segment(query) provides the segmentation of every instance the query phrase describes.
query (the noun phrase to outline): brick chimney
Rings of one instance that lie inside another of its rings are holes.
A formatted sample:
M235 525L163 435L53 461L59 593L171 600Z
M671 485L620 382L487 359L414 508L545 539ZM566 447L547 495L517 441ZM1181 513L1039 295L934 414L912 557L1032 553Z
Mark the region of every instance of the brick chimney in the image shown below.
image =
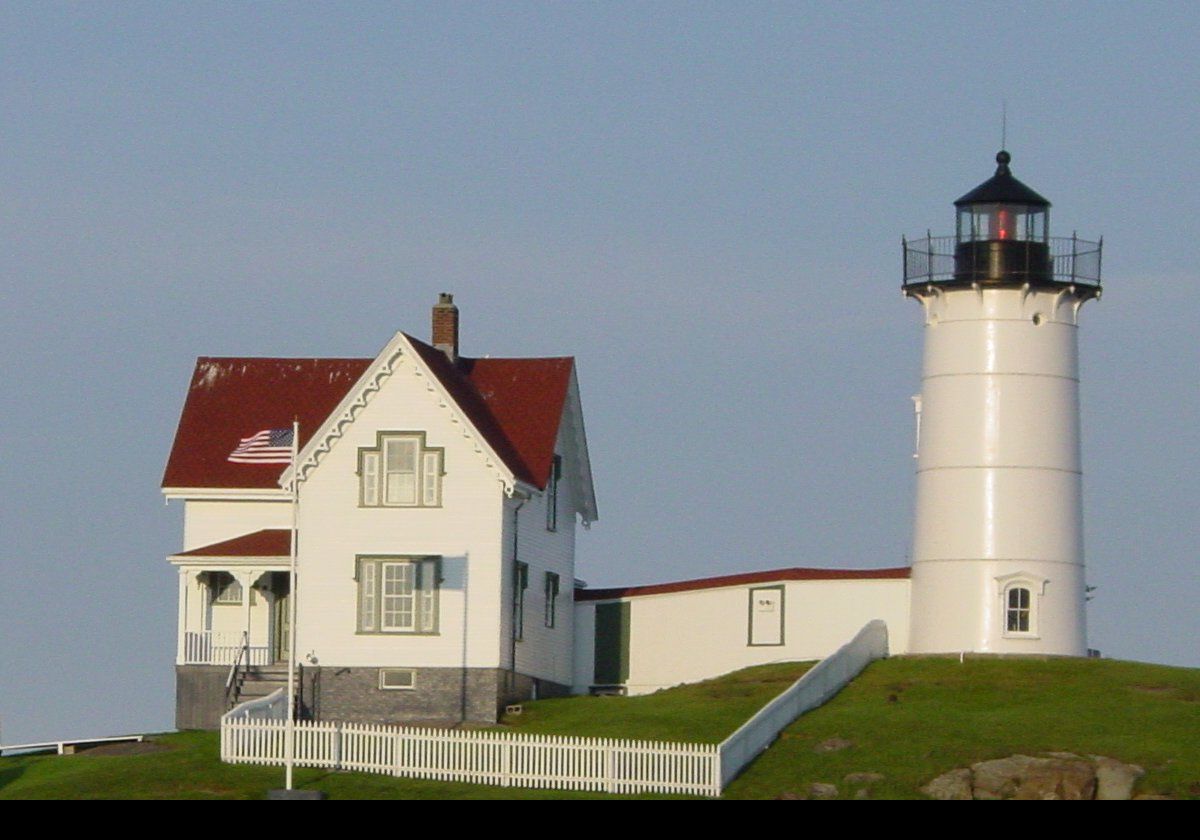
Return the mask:
M459 350L459 319L458 308L453 304L453 294L443 292L439 296L439 301L432 309L432 345L446 354L451 361L456 360Z

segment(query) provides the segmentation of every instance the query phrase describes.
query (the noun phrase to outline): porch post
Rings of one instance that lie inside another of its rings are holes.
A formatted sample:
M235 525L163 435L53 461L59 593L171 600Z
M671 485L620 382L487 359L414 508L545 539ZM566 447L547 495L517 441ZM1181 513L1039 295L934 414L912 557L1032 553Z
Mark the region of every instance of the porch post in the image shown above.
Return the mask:
M258 572L252 570L247 571L239 571L235 573L237 576L242 588L242 597L244 621L244 629L246 633L247 645L250 645L251 619L251 586L257 579Z
M177 644L177 664L181 665L186 664L187 602L189 579L189 571L181 566L178 570L178 621Z

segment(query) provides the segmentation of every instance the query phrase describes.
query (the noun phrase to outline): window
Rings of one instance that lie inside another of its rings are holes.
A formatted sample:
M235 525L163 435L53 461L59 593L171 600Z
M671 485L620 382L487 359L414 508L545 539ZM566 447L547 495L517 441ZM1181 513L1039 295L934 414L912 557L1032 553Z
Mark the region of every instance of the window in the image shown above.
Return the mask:
M558 483L561 477L561 469L562 461L561 456L555 454L552 459L550 474L547 482L546 495L547 530L552 531L557 530L558 518Z
M779 646L784 644L784 619L785 591L783 586L769 586L748 589L749 603L748 646Z
M240 582L231 574L227 572L214 572L210 574L209 583L212 594L212 604L217 605L240 605L243 601L243 588Z
M379 689L384 690L414 690L416 673L415 669L379 669Z
M1030 589L1020 586L1011 586L1006 593L1006 632L1010 634L1026 634L1031 632L1031 607L1032 601Z
M525 592L528 586L528 564L518 561L515 565L514 573L513 616L514 623L513 628L514 640L519 641L523 639L524 610Z
M1039 619L1040 605L1050 581L1046 578L1023 571L1019 571L994 578L997 584L996 595L999 611L999 632L1005 638L1039 639Z
M382 432L378 435L376 448L359 450L360 504L366 507L436 507L441 505L441 487L443 472L443 449L425 447L425 433Z
M558 574L547 572L545 576L544 594L545 592L544 625L549 628L554 628L556 624L557 601L560 584L560 578Z
M440 563L438 558L360 558L357 572L359 609L358 630L362 633L402 633L437 634Z

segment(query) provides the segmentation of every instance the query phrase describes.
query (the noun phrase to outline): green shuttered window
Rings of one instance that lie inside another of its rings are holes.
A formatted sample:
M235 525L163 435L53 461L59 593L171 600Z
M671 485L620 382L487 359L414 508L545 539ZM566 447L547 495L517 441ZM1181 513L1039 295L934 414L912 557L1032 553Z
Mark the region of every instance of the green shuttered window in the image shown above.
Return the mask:
M358 632L363 633L400 633L433 634L438 632L438 618L440 578L440 558L391 558L359 557L357 577L358 587Z
M360 487L360 506L367 507L441 507L442 481L444 474L444 449L426 446L424 432L382 432L378 434L376 447L359 449L358 471Z

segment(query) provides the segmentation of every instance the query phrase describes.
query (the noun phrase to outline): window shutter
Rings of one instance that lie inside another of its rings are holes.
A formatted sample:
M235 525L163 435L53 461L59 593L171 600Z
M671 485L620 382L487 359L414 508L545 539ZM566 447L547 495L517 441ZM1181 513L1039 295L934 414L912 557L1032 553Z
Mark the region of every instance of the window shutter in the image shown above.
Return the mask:
M438 506L440 501L441 455L440 451L431 451L423 453L422 477L422 504L426 506Z
M555 573L547 572L545 578L545 600L544 623L546 627L552 628L556 626L556 603L559 592L559 576Z
M380 456L377 451L363 452L361 467L361 497L363 506L379 506L379 474Z
M419 585L420 589L419 622L418 628L422 632L433 632L436 626L437 563L434 559L420 562L419 569Z
M360 631L373 632L376 628L375 620L376 608L376 575L377 565L373 562L365 561L361 563L359 575L360 601Z
M546 513L547 517L546 526L548 530L553 531L557 529L558 519L558 485L561 475L561 456L555 454L552 458L551 467L546 490Z

